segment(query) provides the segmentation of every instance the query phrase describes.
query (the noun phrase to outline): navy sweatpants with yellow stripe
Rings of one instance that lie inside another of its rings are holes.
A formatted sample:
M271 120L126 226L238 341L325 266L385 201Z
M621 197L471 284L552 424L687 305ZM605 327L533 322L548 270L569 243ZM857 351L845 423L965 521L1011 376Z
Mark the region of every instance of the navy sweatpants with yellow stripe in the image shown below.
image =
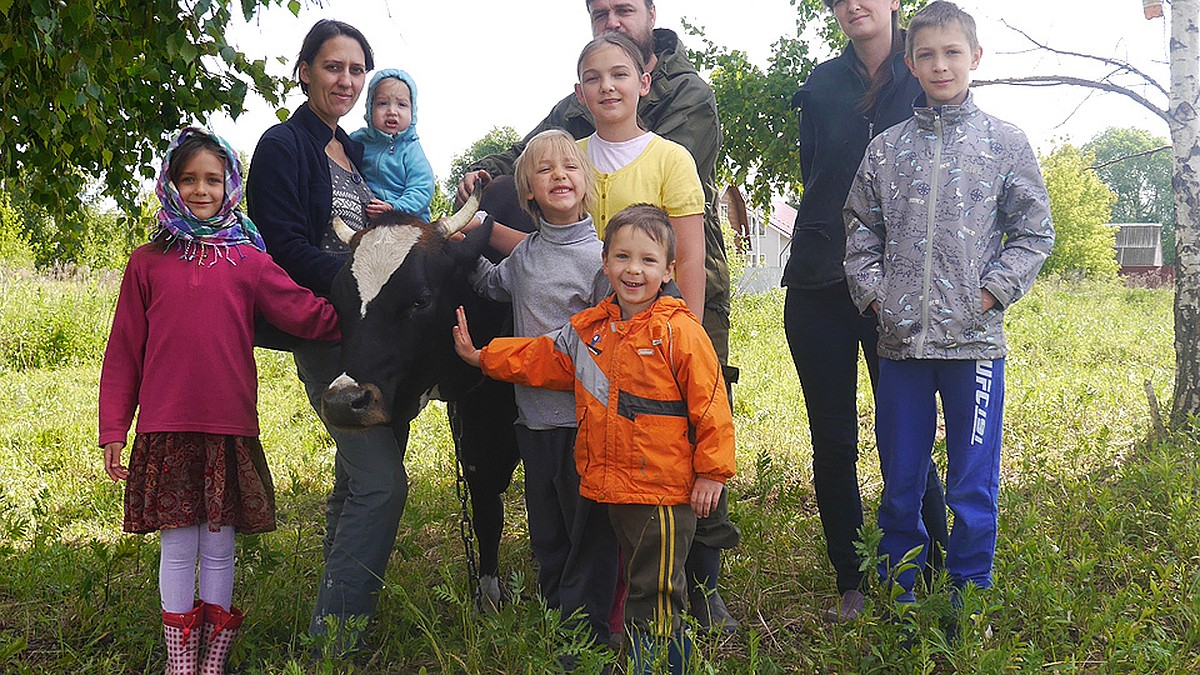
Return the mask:
M628 504L608 504L610 521L620 547L628 589L625 605L625 623L638 631L652 631L662 637L680 629L687 589L684 566L696 529L696 517L689 504L671 506Z
M934 396L941 395L947 454L946 503L954 516L944 564L956 588L971 583L983 588L990 588L998 524L998 497L1004 386L1004 360L893 360L881 358L879 382L876 394L876 434L884 485L877 521L884 534L879 547L882 558L880 575L887 578L887 565L896 566L907 552L920 544L924 548L916 561L918 570L924 566L930 542L920 515L936 432L937 402ZM915 570L908 570L896 580L910 594L913 588ZM900 601L911 601L907 592Z

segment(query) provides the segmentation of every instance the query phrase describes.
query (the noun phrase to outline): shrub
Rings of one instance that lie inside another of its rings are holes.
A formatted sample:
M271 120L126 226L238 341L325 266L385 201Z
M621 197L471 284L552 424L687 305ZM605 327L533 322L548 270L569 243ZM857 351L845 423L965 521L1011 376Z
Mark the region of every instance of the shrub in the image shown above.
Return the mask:
M0 259L18 267L30 267L33 262L33 253L25 236L23 236L22 219L12 203L11 197L6 193L0 192Z
M29 271L0 266L0 338L0 371L63 367L69 365L95 362L102 355L109 331L117 287L116 280L109 275L83 272L64 279L32 278Z
M1095 159L1090 153L1085 154L1073 146L1065 145L1042 160L1042 172L1050 198L1052 216L1056 233L1054 250L1042 270L1042 275L1056 273L1061 275L1102 279L1115 277L1119 269L1115 253L1115 230L1107 225L1116 196L1095 173L1087 169Z
M43 209L34 206L18 192L0 192L0 260L15 267L35 267L46 270L68 267L85 267L122 270L132 250L146 241L154 225L151 198L143 199L139 212L127 214L101 210L98 206L91 205L67 218L56 220Z

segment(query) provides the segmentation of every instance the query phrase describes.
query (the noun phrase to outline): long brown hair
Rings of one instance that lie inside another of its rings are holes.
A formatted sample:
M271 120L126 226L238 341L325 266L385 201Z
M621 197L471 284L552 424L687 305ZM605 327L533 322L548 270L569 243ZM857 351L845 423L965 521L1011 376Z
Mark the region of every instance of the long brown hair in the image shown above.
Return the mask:
M866 113L874 109L880 95L893 81L893 63L895 55L904 53L905 47L905 38L899 22L899 10L891 12L891 50L888 56L876 70L873 76L866 73L866 68L860 59L856 59L856 68L868 83L867 89L855 109L860 113Z

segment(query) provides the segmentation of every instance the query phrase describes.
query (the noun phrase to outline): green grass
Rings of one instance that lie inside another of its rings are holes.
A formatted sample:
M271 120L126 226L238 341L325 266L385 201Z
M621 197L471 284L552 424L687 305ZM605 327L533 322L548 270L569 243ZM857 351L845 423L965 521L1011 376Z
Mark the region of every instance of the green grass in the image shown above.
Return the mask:
M959 641L948 643L942 627L950 611L943 583L904 616L891 617L878 590L871 592L869 617L849 626L825 626L818 615L835 597L834 577L824 553L811 482L811 449L799 387L782 332L782 293L739 298L734 308L733 359L743 372L735 394L739 473L731 484L731 510L744 535L741 548L727 553L723 594L745 628L733 638L698 640L699 672L1195 672L1200 666L1200 448L1194 436L1147 443L1148 412L1142 382L1150 379L1161 401L1169 399L1173 373L1170 292L1043 280L1009 315L1010 359L995 590L970 597ZM0 641L0 668L5 672L141 672L162 668L157 587L157 537L121 534L122 488L104 477L95 438L97 374L116 292L115 278L51 279L0 268ZM306 403L287 355L260 352L262 439L277 482L280 530L240 539L235 601L249 616L232 661L241 672L545 672L578 641L535 597L518 477L510 491L501 565L521 601L495 616L479 617L468 597L451 447L441 405L428 407L415 425L407 457L412 488L377 616L367 632L370 651L345 661L312 656L304 633L319 571L323 503L331 476L331 443ZM881 487L871 431L871 400L862 392L860 477L869 521ZM598 671L606 653L587 651L584 672Z

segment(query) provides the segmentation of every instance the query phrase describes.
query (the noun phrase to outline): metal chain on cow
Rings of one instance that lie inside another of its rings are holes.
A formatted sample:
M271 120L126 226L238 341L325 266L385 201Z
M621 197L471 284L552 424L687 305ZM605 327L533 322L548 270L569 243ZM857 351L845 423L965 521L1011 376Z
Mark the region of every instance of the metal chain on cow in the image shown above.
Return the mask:
M462 421L460 416L456 414L455 404L451 402L446 404L455 451L456 483L456 490L460 505L460 536L464 547L468 576L469 591L477 606L481 604L478 567L476 557L473 529L470 507L470 488L465 476L462 454Z

